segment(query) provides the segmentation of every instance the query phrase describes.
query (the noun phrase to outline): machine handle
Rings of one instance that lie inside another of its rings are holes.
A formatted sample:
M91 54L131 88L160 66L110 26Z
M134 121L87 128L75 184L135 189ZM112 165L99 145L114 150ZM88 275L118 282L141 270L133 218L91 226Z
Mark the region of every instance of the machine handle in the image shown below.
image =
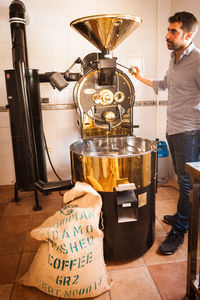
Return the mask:
M114 188L116 200L117 207L118 223L123 223L137 221L138 219L138 200L135 194L133 189L131 189L131 184L125 185L127 184L123 184L122 191L117 191L116 188ZM125 190L123 190L123 188L128 188Z

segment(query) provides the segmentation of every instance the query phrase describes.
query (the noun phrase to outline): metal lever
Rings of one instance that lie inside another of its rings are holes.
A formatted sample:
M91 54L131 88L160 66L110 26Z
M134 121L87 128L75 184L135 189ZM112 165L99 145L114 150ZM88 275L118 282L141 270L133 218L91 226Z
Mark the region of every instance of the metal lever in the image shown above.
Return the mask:
M64 73L64 76L69 76L69 72L73 67L76 63L77 64L81 63L82 64L83 63L80 57L78 57L72 64Z
M115 63L118 65L128 70L131 74L135 75L136 73L135 68L131 67L129 68L119 63Z

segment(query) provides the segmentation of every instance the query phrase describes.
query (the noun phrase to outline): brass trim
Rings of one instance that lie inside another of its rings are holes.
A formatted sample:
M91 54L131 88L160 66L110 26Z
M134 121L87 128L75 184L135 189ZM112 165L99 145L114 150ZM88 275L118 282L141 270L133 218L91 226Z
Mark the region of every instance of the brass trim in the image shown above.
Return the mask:
M142 22L141 18L136 16L125 14L98 14L100 15L95 15L87 16L79 18L78 18L74 20L70 23L70 26L77 24L75 23L83 22L87 21L94 20L102 18L115 18L131 20L137 20L138 22Z
M80 18L75 20L70 23L70 26L77 31L96 47L103 52L111 51L115 48L126 38L135 30L137 29L142 22L141 18L136 16L127 15L119 14L103 14L101 15L94 15Z

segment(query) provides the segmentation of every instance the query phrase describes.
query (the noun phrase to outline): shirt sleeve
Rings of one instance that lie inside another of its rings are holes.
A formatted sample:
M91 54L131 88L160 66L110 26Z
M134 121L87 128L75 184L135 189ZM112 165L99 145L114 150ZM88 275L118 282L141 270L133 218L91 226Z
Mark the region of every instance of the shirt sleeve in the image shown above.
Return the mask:
M156 94L158 94L159 90L163 90L163 91L167 89L167 73L163 80L153 80L153 89Z

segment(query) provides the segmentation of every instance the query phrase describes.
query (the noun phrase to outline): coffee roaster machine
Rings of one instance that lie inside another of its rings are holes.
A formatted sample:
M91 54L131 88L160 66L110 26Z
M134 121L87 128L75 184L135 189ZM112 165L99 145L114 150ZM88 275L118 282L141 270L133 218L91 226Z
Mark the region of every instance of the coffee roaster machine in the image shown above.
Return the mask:
M121 260L139 257L151 247L154 241L155 215L156 165L157 160L156 149L156 144L151 141L134 136L133 131L135 126L133 120L133 112L135 96L134 86L129 78L119 67L117 60L112 51L131 33L142 23L139 17L124 15L99 15L81 18L72 22L71 26L101 51L97 53L91 53L82 59L78 58L66 72L50 72L41 74L35 69L29 69L25 27L25 6L20 0L13 0L9 8L12 41L13 69L5 71L7 93L14 158L16 179L15 190L15 200L18 201L18 191L35 191L35 209L40 209L37 192L46 193L58 190L65 190L73 187L76 181L88 182L101 194L103 201L104 245L104 254L106 259L113 260ZM80 127L81 139L72 144L70 148L72 179L66 181L48 182L45 158L45 143L43 131L40 92L40 83L48 82L59 90L66 88L70 81L76 81L73 96L77 112L77 121ZM81 73L71 73L71 68L76 64L81 64Z

